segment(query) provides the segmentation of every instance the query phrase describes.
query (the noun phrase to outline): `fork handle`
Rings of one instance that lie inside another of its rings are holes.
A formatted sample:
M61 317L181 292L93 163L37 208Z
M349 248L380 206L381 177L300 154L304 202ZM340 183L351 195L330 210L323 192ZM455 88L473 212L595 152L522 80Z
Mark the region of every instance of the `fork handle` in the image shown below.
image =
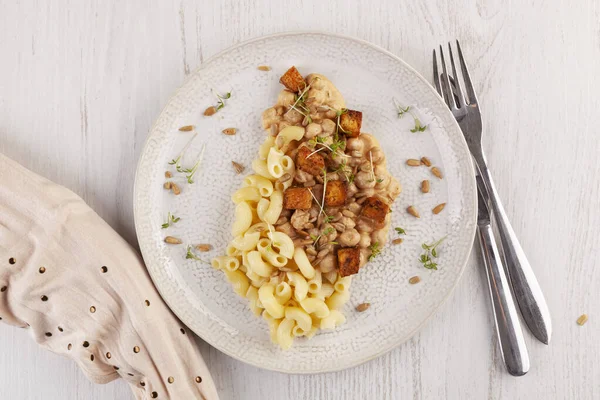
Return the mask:
M502 265L499 251L492 232L490 224L478 227L479 241L485 266L496 329L503 361L509 373L514 376L521 376L528 372L530 366L528 353L518 315L510 290L510 286L506 274Z
M524 320L534 336L543 343L548 344L551 338L552 330L551 318L545 298L533 271L524 253L514 232L501 202L489 170L486 165L484 160L476 160L483 180L487 189L496 221L499 235L504 252L505 260L509 278L512 285L514 295Z

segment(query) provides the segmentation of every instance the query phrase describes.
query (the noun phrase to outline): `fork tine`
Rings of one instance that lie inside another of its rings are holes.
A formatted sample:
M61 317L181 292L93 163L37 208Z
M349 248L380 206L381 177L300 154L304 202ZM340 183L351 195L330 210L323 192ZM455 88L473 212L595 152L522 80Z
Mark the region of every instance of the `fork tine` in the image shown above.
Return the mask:
M477 98L474 89L463 55L459 41L456 41L458 53L462 73L465 84L465 90L467 94L469 100L469 104L478 104Z
M440 77L438 71L437 58L435 49L433 49L433 73L434 83L436 88L439 95L443 97L443 95L441 91L440 82Z
M454 89L453 94L458 103L458 107L465 107L465 100L463 92L460 84L460 80L457 73L453 56L451 45L452 44L448 43L449 55L452 69L453 77Z
M444 57L442 46L440 44L440 55L443 73L441 79L441 85L445 100L450 109L455 109L456 107L454 99L450 85L450 82L448 77L447 68Z

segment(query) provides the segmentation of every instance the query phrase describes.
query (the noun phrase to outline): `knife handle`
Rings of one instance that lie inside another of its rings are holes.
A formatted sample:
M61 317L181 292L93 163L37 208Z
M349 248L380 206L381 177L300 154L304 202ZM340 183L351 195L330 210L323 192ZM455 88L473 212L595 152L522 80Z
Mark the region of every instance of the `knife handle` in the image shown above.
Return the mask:
M552 329L551 318L545 298L530 264L514 232L501 202L489 170L484 163L478 163L481 175L487 189L497 225L498 232L504 253L508 274L515 298L525 322L534 336L547 345L551 339Z
M502 264L498 248L490 225L478 226L479 240L485 266L497 335L503 360L509 373L514 376L521 376L528 372L530 365L528 353L518 315L510 290L510 286Z

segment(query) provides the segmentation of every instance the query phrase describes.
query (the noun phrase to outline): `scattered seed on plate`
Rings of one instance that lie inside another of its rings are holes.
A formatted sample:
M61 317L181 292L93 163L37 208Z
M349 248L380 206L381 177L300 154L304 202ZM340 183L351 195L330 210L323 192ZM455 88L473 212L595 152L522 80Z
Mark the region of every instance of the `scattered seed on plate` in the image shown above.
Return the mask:
M261 71L270 71L271 69L271 67L266 65L259 65L257 69Z
M432 209L433 214L439 214L444 208L446 204L447 203L441 203Z
M180 188L179 187L176 183L172 182L171 184L171 188L173 192L175 195L179 195L181 192Z
M409 281L410 284L416 284L420 282L420 277L418 276L414 276L410 278Z
M420 160L412 159L408 159L406 162L407 165L412 166L419 166L421 165L421 161Z
M422 161L420 162L428 167L431 167L432 164L430 160L426 157L422 157L420 161Z
M421 189L422 193L429 193L430 188L430 184L429 180L423 180L421 184Z
M589 317L585 314L582 314L576 321L578 325L582 326L587 322L588 318Z
M217 111L216 107L212 106L210 106L204 111L204 115L206 116L210 116L214 115Z
M413 207L412 205L407 208L407 212L417 218L420 218L420 215L414 206Z
M245 169L246 168L242 165L234 161L230 162L232 163L233 167L237 174L241 174Z
M172 186L173 183L169 181L165 182L163 186L165 190L166 189L169 190L173 187Z
M233 128L227 128L222 131L223 134L228 135L235 135L237 131L237 129L232 127Z
M194 130L195 126L191 125L186 125L188 126L183 126L179 128L179 131L186 132L188 132Z
M435 167L431 168L431 173L432 171L433 175L440 179L444 178L443 177L441 172L438 167Z
M401 244L403 241L403 239L401 238L396 238L398 239L394 239L392 242L392 244L397 245L397 244Z
M356 309L357 311L362 312L366 311L370 306L370 303L362 303L358 305L357 304Z
M178 238L172 236L168 236L166 237L165 237L164 241L169 244L181 244L182 242L182 240Z
M198 251L203 252L207 252L211 250L212 249L212 245L208 244L199 244L195 246Z
M172 173L169 171L165 171L165 176L166 178L170 178L172 177Z

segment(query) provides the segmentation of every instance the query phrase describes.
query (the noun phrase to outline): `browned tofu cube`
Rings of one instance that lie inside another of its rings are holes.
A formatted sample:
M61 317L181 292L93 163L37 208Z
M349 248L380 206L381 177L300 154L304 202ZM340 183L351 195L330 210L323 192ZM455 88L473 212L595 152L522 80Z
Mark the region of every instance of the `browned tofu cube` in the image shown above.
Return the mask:
M317 176L321 175L323 170L325 166L325 161L321 154L317 153L305 146L301 146L298 150L296 161L296 165L302 170L312 175Z
M354 247L350 248L341 248L337 250L339 272L342 277L352 275L358 273L360 265L360 251L359 247Z
M360 133L362 121L362 112L353 110L346 110L348 111L340 116L340 125L346 136L351 137L359 137Z
M377 197L370 197L366 199L363 205L363 208L361 212L361 216L370 220L374 221L376 225L381 226L384 222L386 217L389 212L389 205Z
M346 183L338 180L328 181L326 186L325 201L325 205L335 207L344 205L346 201L347 196Z
M297 67L293 66L287 70L285 74L281 76L280 81L286 88L293 92L298 92L306 87L306 83L303 77L296 68Z
M284 193L284 209L294 210L298 209L302 210L306 210L311 208L312 202L312 196L308 188L296 187L298 188L288 188Z

